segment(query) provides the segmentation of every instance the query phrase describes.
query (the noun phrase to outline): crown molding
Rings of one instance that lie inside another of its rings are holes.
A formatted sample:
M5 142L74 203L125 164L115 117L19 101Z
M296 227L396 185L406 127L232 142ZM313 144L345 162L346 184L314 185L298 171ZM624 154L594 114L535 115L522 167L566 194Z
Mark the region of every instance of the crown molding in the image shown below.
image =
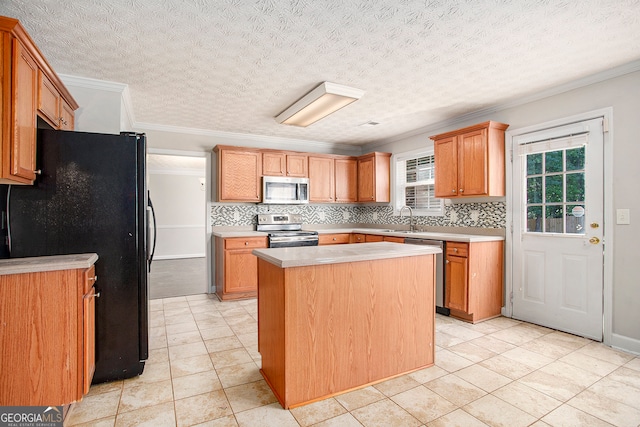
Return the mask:
M398 141L418 135L440 130L447 127L451 127L475 119L480 119L492 113L512 108L546 98L567 92L635 72L640 71L640 59L629 63L594 74L551 88L499 104L478 110L438 122L407 132L392 137L374 141L365 145L370 149Z
M362 154L361 145L341 144L310 140L294 139L290 138L240 133L185 127L139 122L134 123L135 129L141 131L156 131L196 135L222 139L227 143L231 143L231 141L236 141L245 143L249 142L256 143L258 146L266 144L284 149L286 148L296 151L300 151L301 145L305 147L305 151L311 148L319 152L338 150L349 154L358 155Z
M58 74L65 85L85 88L106 91L122 93L126 89L128 88L128 84L106 81L90 78L75 76L64 74Z

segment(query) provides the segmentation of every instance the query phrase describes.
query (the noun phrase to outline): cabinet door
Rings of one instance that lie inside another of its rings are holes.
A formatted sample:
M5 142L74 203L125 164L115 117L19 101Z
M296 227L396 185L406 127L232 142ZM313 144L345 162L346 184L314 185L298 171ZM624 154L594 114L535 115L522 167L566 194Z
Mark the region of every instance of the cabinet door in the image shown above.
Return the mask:
M465 257L453 256L447 255L446 259L445 278L445 307L467 312L468 308L468 259Z
M329 157L310 157L308 158L309 168L309 183L310 189L309 193L311 202L335 202L334 167L334 159Z
M95 297L95 288L92 287L90 293L84 296L83 300L84 310L83 319L84 317L83 336L84 361L83 372L83 395L88 393L95 370Z
M296 154L286 154L286 171L287 176L292 177L308 177L308 158L306 155Z
M11 141L11 164L10 173L27 181L35 180L36 127L37 89L37 75L38 71L36 63L20 42L14 39L13 44L14 51L13 63L15 64L13 78L13 93L15 121Z
M375 200L375 168L374 157L372 156L358 160L358 201L365 202Z
M458 195L458 169L457 164L458 160L457 149L457 138L453 136L434 141L435 173L435 197L449 198Z
M357 159L335 159L335 198L336 202L356 202L358 189L357 184L358 177L357 170Z
M38 110L43 118L53 127L57 129L60 123L60 95L57 90L51 82L44 74L41 70L38 74Z
M60 129L63 130L73 131L75 126L74 119L74 111L64 99L60 97Z
M253 292L257 291L258 271L258 258L252 254L253 248L243 249L226 250L224 257L225 266L224 293Z
M483 129L472 131L458 136L458 172L459 196L484 195L488 194L487 179L488 163L487 130Z
M83 349L82 390L82 395L88 394L95 370L95 308L97 295L96 294L95 286L96 278L94 265L91 268L85 271L83 277L84 285L83 308L83 343L82 347Z
M277 153L263 152L262 155L262 174L266 176L284 176L285 172L285 153Z
M247 150L245 151L222 149L219 153L219 197L220 201L241 201L260 202L260 185L262 158L260 152Z

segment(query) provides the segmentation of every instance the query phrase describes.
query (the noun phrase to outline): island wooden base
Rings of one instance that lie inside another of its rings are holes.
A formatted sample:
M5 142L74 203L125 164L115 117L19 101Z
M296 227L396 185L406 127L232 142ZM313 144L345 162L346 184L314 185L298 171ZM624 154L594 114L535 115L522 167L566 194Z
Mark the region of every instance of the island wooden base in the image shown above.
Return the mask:
M258 315L258 342L262 360L262 373L282 406L288 408L305 404L433 365L435 350L434 340L435 292L434 284L435 276L435 255L422 255L401 258L286 268L281 268L259 258Z

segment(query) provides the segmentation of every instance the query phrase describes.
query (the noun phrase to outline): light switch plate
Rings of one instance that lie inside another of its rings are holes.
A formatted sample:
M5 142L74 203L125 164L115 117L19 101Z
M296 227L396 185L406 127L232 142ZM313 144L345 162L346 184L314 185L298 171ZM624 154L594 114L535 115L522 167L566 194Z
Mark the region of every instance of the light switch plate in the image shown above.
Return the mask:
M617 209L616 213L617 215L617 224L622 225L630 224L630 210L628 209Z

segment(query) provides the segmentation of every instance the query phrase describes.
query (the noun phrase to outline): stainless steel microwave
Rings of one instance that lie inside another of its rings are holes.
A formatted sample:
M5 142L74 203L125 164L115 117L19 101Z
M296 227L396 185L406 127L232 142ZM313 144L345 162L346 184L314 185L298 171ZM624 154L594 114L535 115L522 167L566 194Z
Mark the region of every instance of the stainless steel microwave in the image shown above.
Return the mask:
M304 204L309 203L309 178L297 178L270 176L263 176L262 199L262 203L269 204Z

